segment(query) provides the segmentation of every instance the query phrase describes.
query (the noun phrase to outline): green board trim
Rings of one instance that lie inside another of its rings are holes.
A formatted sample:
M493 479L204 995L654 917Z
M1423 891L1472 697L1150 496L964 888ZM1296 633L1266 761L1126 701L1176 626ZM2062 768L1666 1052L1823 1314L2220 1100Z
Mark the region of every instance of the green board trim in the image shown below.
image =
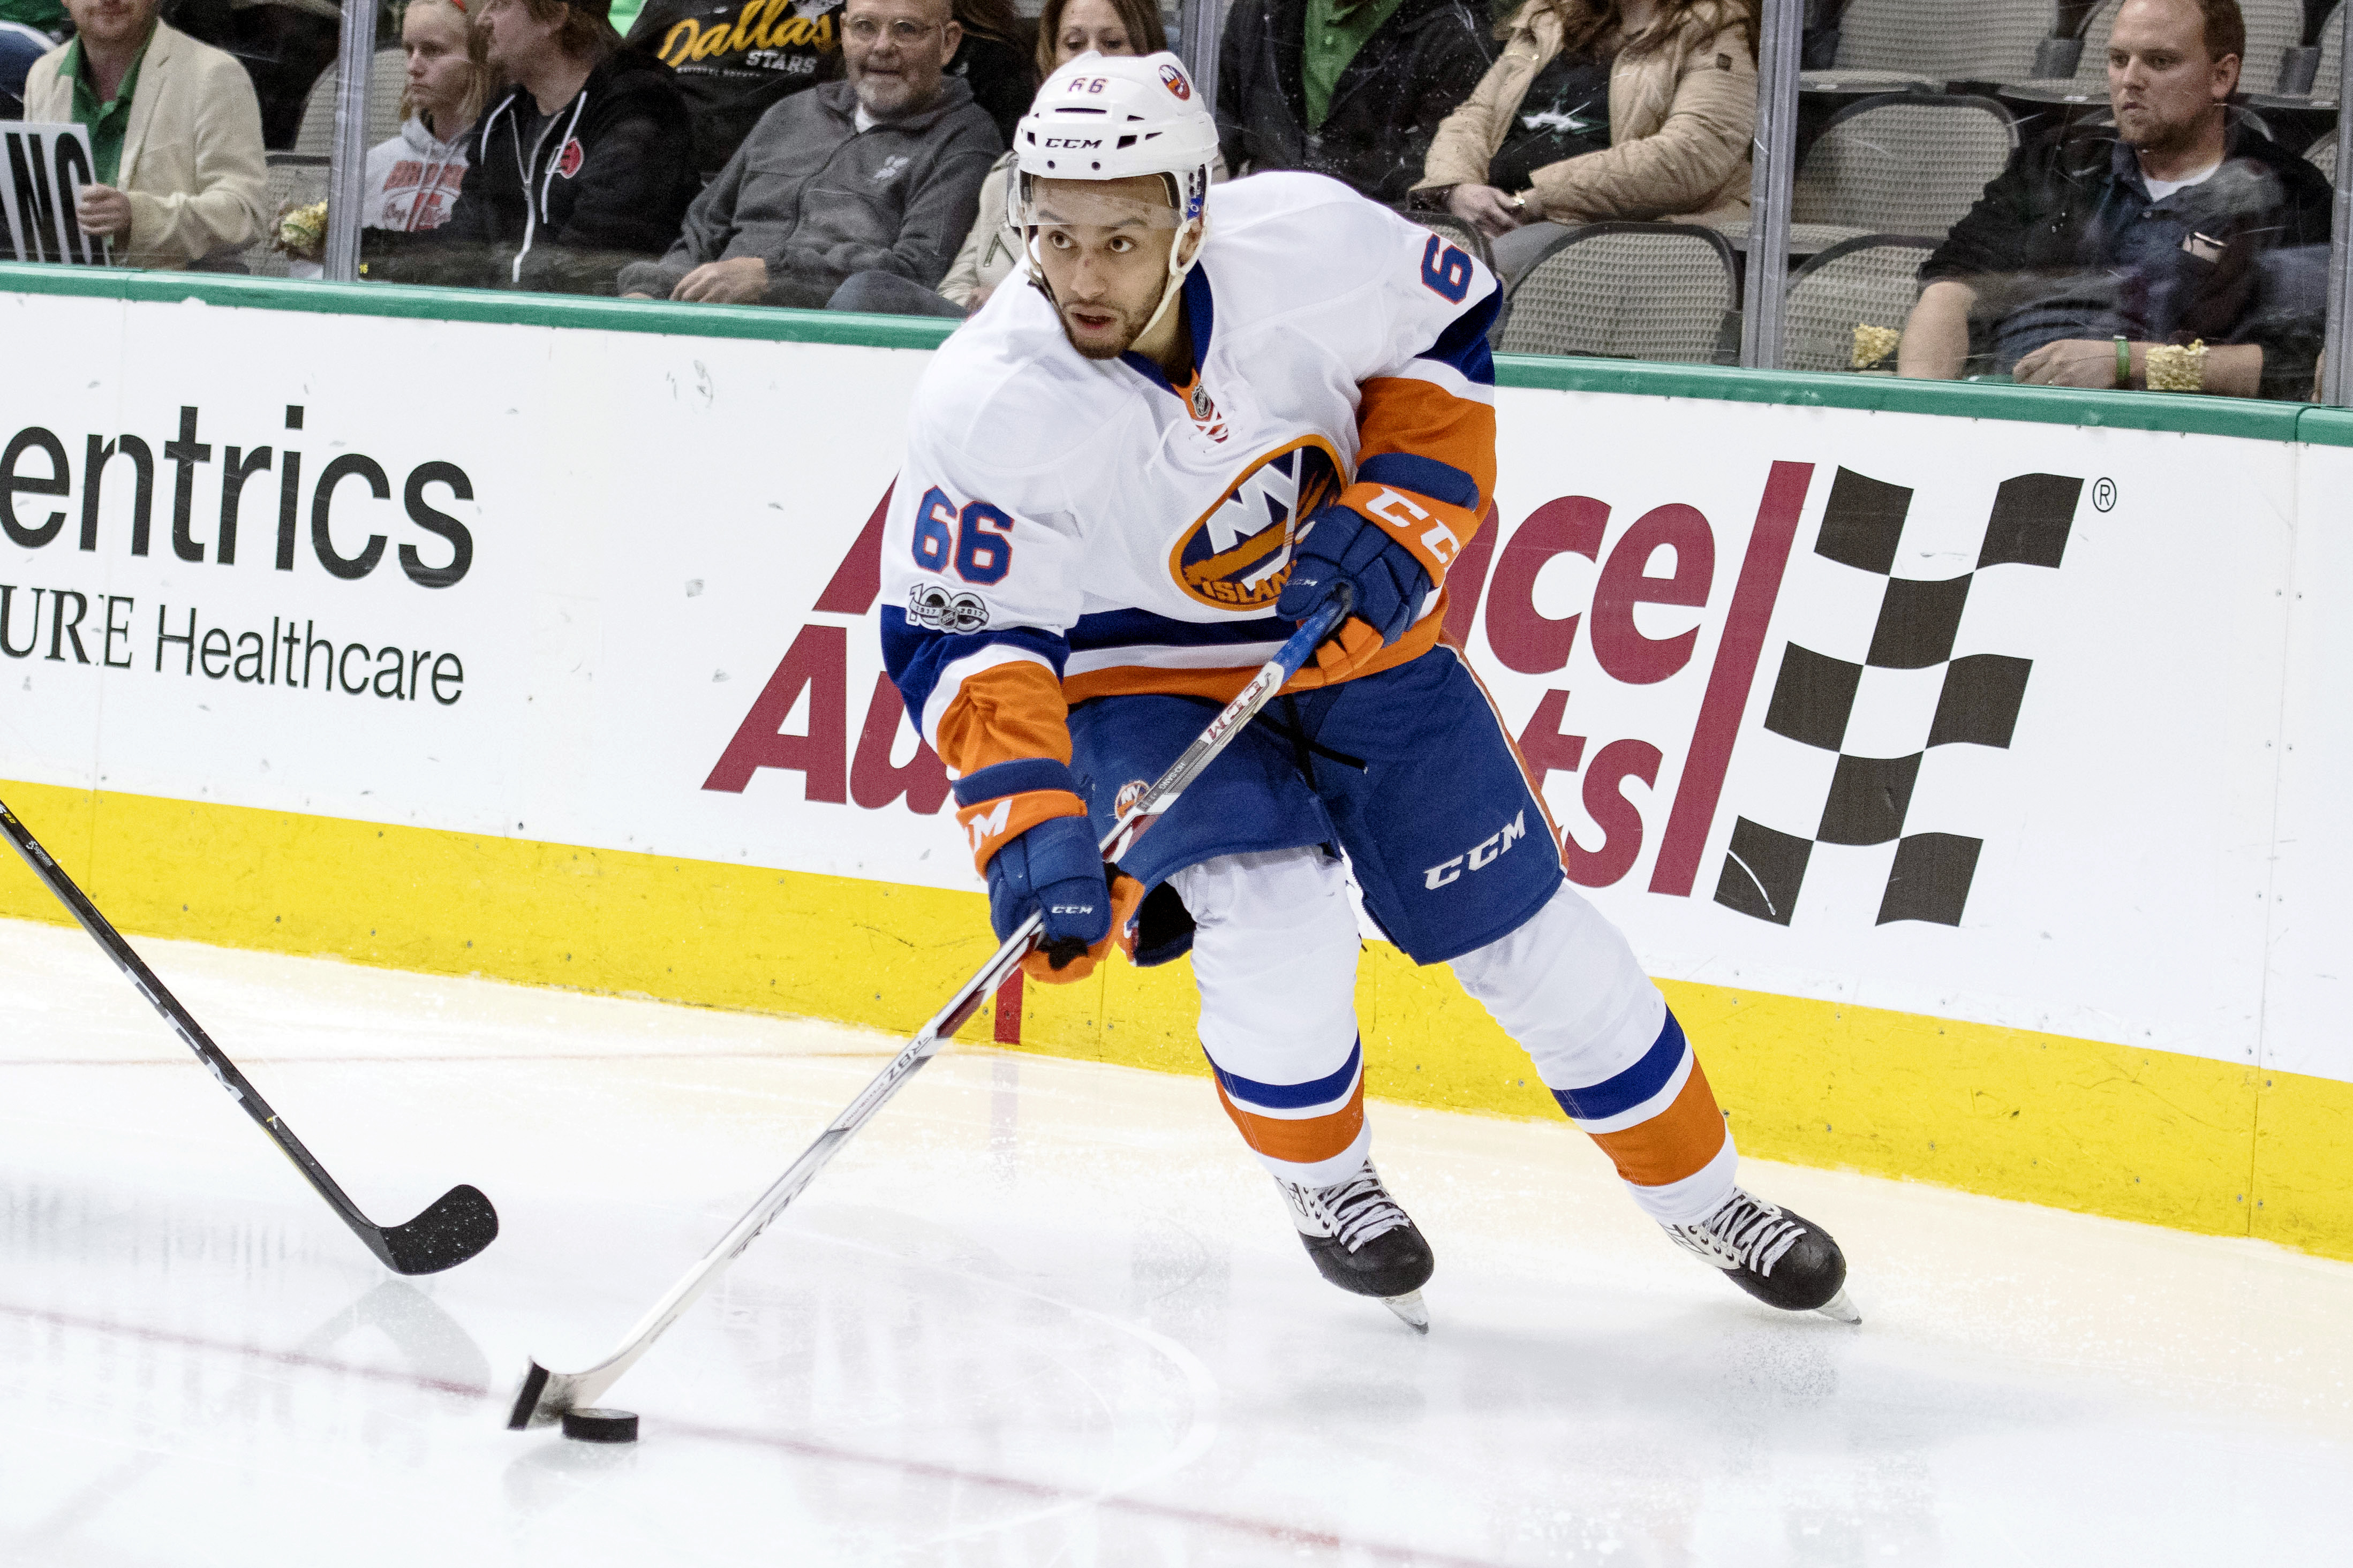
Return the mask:
M1602 359L1506 354L1496 356L1497 383L1505 387L1926 415L1938 416L2219 436L2246 439L2353 447L2353 411L2297 404L2141 393L1913 381L1887 376L1765 371ZM0 292L162 302L194 301L231 308L929 351L945 340L955 325L952 320L371 284L342 284L220 275L0 264Z

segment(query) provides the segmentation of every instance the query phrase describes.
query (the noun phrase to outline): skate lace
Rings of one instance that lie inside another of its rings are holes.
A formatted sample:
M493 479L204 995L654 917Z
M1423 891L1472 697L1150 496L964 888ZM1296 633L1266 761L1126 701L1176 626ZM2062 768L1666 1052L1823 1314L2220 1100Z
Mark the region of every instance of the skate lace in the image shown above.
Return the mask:
M1386 1191L1377 1174L1368 1166L1354 1178L1333 1186L1315 1188L1285 1183L1284 1189L1301 1214L1336 1239L1351 1254L1374 1238L1410 1224L1409 1217Z
M1722 1268L1746 1268L1768 1279L1773 1268L1806 1233L1806 1227L1777 1207L1736 1188L1733 1196L1709 1218L1697 1224L1669 1226L1669 1234L1680 1244Z

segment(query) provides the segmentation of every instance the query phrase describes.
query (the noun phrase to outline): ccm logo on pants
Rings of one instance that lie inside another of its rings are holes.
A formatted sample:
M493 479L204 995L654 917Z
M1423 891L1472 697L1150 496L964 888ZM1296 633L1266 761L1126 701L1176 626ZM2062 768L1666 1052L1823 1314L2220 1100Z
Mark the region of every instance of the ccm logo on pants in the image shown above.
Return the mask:
M1427 869L1425 873L1425 888L1435 889L1460 879L1467 859L1469 870L1477 871L1491 864L1525 835L1524 810L1497 834L1485 839L1467 852Z

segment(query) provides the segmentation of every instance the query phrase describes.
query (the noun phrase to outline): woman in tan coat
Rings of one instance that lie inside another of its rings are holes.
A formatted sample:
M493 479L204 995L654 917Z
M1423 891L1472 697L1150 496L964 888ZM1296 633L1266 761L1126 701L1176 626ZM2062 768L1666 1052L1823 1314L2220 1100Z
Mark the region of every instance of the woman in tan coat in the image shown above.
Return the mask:
M1469 99L1440 124L1414 196L1417 205L1451 212L1492 237L1499 270L1513 280L1571 225L1614 219L1717 223L1746 216L1757 91L1756 51L1760 0L1529 0L1502 30L1505 49Z

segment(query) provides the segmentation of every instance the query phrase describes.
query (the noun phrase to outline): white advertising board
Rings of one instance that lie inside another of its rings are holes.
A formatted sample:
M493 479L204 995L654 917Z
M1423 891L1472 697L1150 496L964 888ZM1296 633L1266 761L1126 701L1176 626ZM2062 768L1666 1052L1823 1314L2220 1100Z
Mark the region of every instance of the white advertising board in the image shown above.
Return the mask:
M2323 675L2346 634L2291 607L2330 596L2353 561L2299 544L2299 508L2318 505L2306 448L2233 438L1505 388L1496 526L1456 565L1451 618L1544 785L1577 877L1658 973L2353 1078L2353 1046L2322 1030L2347 925L2327 897L2343 848L2321 776L2281 773L2284 732L2322 769L2353 742ZM873 620L878 507L892 477L922 353L0 295L0 330L45 372L0 384L0 776L940 887L977 887L942 800L945 783L883 682Z

